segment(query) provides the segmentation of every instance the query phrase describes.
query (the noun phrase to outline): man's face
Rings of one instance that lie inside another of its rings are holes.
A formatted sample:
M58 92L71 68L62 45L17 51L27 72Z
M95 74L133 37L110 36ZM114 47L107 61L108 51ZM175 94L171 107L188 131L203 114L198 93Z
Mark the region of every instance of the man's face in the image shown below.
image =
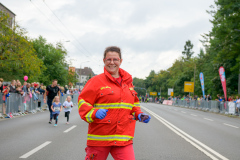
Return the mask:
M53 81L52 84L54 87L57 86L57 81Z

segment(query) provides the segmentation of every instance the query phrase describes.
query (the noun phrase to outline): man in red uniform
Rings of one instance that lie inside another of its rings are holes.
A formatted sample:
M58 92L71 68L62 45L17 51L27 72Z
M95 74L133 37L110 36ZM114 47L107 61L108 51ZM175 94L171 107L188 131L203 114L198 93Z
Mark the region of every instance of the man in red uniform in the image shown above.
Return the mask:
M78 110L82 119L89 123L86 152L86 160L94 159L95 160L106 160L110 151L115 160L134 160L135 158L132 144L133 142L136 120L146 123L150 122L151 117L141 111L138 97L136 92L133 87L132 81L132 76L127 72L120 68L122 61L120 48L112 46L105 49L103 61L105 65L104 69L104 73L101 74L92 78L88 81L78 99Z

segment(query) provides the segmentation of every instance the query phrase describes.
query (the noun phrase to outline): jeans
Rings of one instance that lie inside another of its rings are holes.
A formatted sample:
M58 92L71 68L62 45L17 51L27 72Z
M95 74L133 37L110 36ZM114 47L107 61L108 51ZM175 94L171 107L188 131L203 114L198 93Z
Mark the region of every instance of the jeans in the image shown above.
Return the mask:
M52 99L48 99L47 102L49 108L50 114L50 119L51 121L53 117L52 112L51 105L52 107L52 102L53 100Z

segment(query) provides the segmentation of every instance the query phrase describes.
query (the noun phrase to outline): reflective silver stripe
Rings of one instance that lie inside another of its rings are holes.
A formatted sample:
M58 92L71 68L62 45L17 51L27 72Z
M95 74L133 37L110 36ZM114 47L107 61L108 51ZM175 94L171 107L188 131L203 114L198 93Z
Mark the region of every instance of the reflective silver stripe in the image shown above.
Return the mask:
M139 106L140 108L140 103L134 103L135 106Z
M89 123L93 122L92 118L90 117L92 117L92 113L93 113L95 109L92 109L86 116L86 118Z
M103 107L117 107L115 108L127 107L132 109L134 107L132 105L122 104L116 104L118 105L114 104L104 105L99 104L95 104L94 107L98 108Z
M98 140L131 140L134 138L132 137L123 137L115 136L105 137L91 136L86 137L89 139Z

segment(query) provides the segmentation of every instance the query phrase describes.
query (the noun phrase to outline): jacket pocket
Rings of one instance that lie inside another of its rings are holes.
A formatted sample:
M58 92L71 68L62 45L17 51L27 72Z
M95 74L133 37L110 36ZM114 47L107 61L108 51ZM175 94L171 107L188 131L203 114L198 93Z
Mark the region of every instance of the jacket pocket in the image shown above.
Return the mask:
M106 118L102 119L98 119L94 120L95 121L91 123L104 124L111 124L112 120L111 118Z
M134 90L130 90L131 93L134 97L137 96L137 92Z
M108 95L113 95L114 93L114 91L110 89L104 89L100 91L99 96L100 97L102 97Z

